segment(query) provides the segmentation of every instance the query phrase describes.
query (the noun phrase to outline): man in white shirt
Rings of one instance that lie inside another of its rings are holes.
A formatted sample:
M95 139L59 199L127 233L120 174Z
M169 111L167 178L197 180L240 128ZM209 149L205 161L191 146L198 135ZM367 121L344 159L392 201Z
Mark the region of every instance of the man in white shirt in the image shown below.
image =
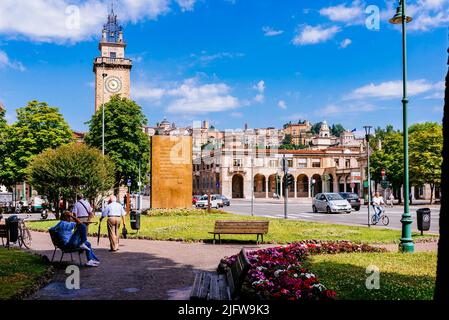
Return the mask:
M390 207L393 207L394 205L394 201L395 199L393 193L391 192L389 197L390 203Z
M376 192L372 200L375 213L375 217L376 221L379 221L380 215L384 209L380 206L385 204L383 197L377 192Z
M102 213L101 221L106 217L108 217L107 225L108 229L108 235L110 243L110 251L114 252L118 251L119 243L119 231L122 218L126 215L126 213L123 207L117 200L116 196L112 195L114 196L110 196L108 205Z
M88 227L88 222L90 221L94 214L93 215L93 210L91 206L88 201L84 199L84 197L81 193L78 197L79 200L74 204L72 211L75 215L77 219L78 219L84 224Z

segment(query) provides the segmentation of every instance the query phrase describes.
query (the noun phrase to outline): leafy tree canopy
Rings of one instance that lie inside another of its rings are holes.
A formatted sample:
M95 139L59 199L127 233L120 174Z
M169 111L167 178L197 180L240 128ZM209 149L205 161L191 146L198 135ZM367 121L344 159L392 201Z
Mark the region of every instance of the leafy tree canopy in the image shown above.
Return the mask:
M427 122L425 123L417 124L410 127L409 146L409 160L410 176L411 182L415 185L423 185L429 183L433 192L434 186L441 184L441 179L443 138L442 125L431 122Z
M132 189L136 191L139 173L139 162L141 166L141 173L142 183L145 180L146 174L149 170L150 144L148 136L142 130L143 126L147 124L147 120L142 111L140 106L131 100L115 95L111 99L104 107L105 119L105 152L115 164L116 171L115 178L115 188L125 184L127 179L131 177L132 183ZM102 113L100 109L92 118L89 122L89 131L85 138L86 143L101 150L102 146Z
M54 204L61 197L70 202L74 202L78 194L82 193L86 199L94 200L99 196L104 195L114 187L114 164L107 156L103 156L99 150L95 148L91 148L84 144L77 144L73 143L61 146L55 149L49 149L34 157L27 169L28 177L28 182L42 195L46 195Z
M340 137L342 132L346 130L344 128L341 124L337 123L339 124L333 124L331 128L331 134L337 137Z
M26 169L32 158L49 148L55 148L59 146L73 141L73 136L68 124L59 112L58 108L49 106L46 102L32 101L25 107L17 109L17 122L7 128L4 151L5 156L0 164L0 178L7 186L11 186L16 182L20 182L26 180Z

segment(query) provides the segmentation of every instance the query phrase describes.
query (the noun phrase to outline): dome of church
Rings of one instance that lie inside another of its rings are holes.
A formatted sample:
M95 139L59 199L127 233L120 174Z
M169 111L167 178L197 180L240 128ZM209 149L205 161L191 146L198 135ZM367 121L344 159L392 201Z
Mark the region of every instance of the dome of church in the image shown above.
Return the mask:
M326 121L323 121L320 128L320 131L329 131L329 127Z

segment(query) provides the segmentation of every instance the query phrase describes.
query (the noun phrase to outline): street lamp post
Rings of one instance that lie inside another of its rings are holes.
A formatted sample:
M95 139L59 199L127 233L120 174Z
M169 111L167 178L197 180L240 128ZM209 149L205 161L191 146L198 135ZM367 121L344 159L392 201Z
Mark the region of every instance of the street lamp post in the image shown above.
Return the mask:
M102 74L102 80L103 78L102 85L102 154L105 155L105 101L104 103L105 99L105 79L107 76L108 75L104 72L105 68L105 64L103 61L102 66L103 71Z
M251 196L251 216L254 216L254 187L255 189L254 182L254 172L253 174L254 168L254 157L252 153L251 160Z
M367 171L368 191L368 227L370 227L371 223L370 219L371 217L370 213L371 195L371 186L370 167L370 156L369 147L370 149L369 141L370 133L372 126L364 126L365 131L366 135L367 149Z
M408 131L407 108L408 101L407 92L407 68L406 45L406 24L412 21L412 17L406 16L406 0L400 0L395 16L389 20L390 23L395 24L401 24L402 28L402 47L403 69L403 96L402 100L403 108L403 134L404 156L403 196L404 200L404 212L401 219L402 227L402 236L400 240L399 250L403 252L408 252L410 253L414 251L414 244L411 235L411 229L413 220L409 211L409 170L408 147Z

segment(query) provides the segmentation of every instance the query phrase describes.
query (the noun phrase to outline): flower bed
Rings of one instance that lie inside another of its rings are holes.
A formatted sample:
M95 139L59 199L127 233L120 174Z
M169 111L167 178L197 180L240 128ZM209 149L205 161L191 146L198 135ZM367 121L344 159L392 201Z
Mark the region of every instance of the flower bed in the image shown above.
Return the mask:
M313 273L309 272L303 265L309 254L328 254L356 252L384 252L385 249L372 247L365 244L356 244L346 241L331 242L329 241L302 241L285 246L275 247L246 253L251 264L250 269L242 287L242 294L250 298L271 299L302 300L331 300L335 298L336 294L335 292L326 288ZM222 259L218 268L219 272L225 273L238 256L236 255Z

